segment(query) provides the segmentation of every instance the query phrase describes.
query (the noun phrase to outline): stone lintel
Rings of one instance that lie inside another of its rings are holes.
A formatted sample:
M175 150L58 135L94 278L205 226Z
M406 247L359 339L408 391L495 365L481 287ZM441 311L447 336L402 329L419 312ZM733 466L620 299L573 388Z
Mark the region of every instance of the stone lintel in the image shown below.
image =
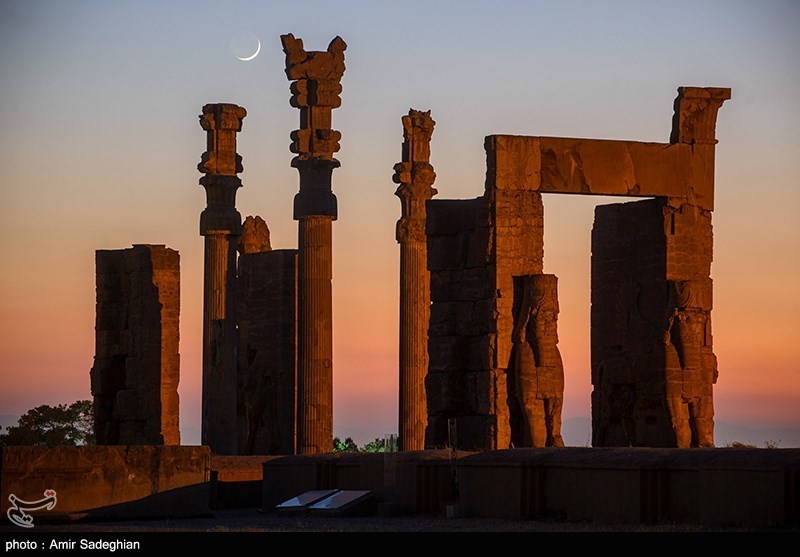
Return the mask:
M629 141L499 135L486 137L487 167L486 190L528 190L549 193L643 197L664 197L681 198L704 209L713 210L713 193L714 145L703 145L651 143Z

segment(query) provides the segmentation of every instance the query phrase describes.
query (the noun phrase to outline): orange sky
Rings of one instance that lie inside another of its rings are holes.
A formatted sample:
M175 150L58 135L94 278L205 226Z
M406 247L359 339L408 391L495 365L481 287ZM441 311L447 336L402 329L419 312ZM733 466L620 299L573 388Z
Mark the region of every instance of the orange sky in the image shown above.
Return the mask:
M734 97L719 111L713 325L720 377L715 393L718 420L756 427L800 427L800 227L799 220L800 73L797 67L799 8L788 3L692 3L691 19L670 6L643 8L633 2L544 4L505 2L492 9L479 3L435 3L422 19L399 7L315 4L319 18L312 21L282 6L240 4L236 14L169 4L156 22L138 3L85 2L0 3L0 176L0 415L17 415L38 404L68 402L89 396L89 375L94 349L94 249L124 248L136 243L164 243L182 253L181 402L183 432L199 429L202 245L197 222L205 200L195 167L206 143L196 118L205 102L236 102L249 110L239 142L245 169L237 204L242 214L261 214L272 230L273 248L296 247L296 224L290 217L298 176L289 166L289 132L297 127L297 111L291 108L278 35L290 31L305 39L307 49L321 49L338 33L349 43L342 106L333 113L334 127L342 132L341 168L333 174L340 210L334 229L334 316L335 432L369 438L396 430L398 252L393 228L400 211L391 178L403 138L400 118L411 107L431 110L436 123L431 152L441 199L480 196L485 170L483 136L495 133L667 141L677 85L731 86ZM589 324L590 228L595 199L549 195L546 199L545 271L559 275L561 348L566 368L565 418L590 415ZM229 37L247 27L261 37L263 49L253 62L241 63L228 50Z

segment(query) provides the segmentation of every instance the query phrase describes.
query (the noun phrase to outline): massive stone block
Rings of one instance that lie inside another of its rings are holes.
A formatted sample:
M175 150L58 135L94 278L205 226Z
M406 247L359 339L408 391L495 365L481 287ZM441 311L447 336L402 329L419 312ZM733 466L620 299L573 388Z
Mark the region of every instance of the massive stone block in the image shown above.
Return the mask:
M56 491L56 504L52 509L31 511L36 525L40 525L39 519L73 519L85 517L89 519L173 518L209 515L209 488L210 454L207 446L148 446L68 446L48 447L16 446L0 448L0 512L4 518L9 507L9 495L14 494L19 500L32 501L40 500L45 489Z
M504 182L487 173L486 193L482 197L470 200L430 200L427 206L428 268L431 273L431 311L429 337L429 371L426 382L429 423L426 432L426 447L440 447L447 444L447 419L457 418L458 447L466 450L506 448L512 444L512 418L509 412L508 372L512 364L512 332L514 328L514 276L541 274L543 262L543 205L540 193L527 188L523 182ZM492 150L487 140L487 156L491 156Z
M97 250L96 255L96 351L91 374L91 388L94 399L95 429L97 445L180 444L178 387L180 370L179 350L180 273L178 252L160 245L136 245L132 248L120 250Z
M596 209L592 243L592 320L593 446L629 446L684 447L713 445L713 410L712 387L717 374L711 331L711 283L712 233L710 212L678 201L660 198L639 202L601 206Z
M800 449L756 450L748 449L693 450L646 448L617 448L601 450L573 447L554 449L523 449L482 453L463 457L458 462L460 508L465 516L515 519L549 519L618 524L692 524L704 527L712 525L751 528L797 528L800 517L800 500L797 496L797 487L800 480Z
M240 254L237 281L237 292L239 333L237 403L238 443L238 454L295 454L297 383L297 250L278 250L253 251ZM248 223L253 217L247 217L242 246L255 245L248 231ZM268 244L261 243L260 249L268 248Z
M553 193L646 197L670 197L706 210L714 210L714 162L715 130L717 113L723 102L732 96L729 88L680 87L675 101L672 132L669 143L500 135L487 136L487 179L493 182L500 191L508 188Z

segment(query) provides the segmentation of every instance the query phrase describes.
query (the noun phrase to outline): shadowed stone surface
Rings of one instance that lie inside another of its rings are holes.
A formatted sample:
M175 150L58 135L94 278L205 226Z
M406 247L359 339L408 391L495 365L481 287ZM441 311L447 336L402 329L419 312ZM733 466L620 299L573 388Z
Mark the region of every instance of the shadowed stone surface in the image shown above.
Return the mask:
M4 519L9 505L8 494L14 494L22 500L33 501L41 498L44 490L56 490L57 502L52 511L34 512L35 517L43 515L123 519L137 517L148 518L198 516L208 515L210 455L208 447L166 446L151 446L3 447L0 469L0 510Z
M342 452L314 455L301 455L270 460L264 463L262 508L267 511L273 510L275 505L307 491L324 489L371 490L380 505L390 508L396 514L430 514L444 511L444 501L453 501L452 469L449 450L382 453L354 453ZM456 456L465 456L465 452L459 452Z
M426 380L428 419L426 446L430 448L447 446L448 438L447 419L456 417L458 433L457 447L466 450L487 450L510 447L511 427L508 400L508 371L511 366L514 288L514 276L542 273L543 247L543 207L540 193L525 189L517 189L514 184L503 184L503 190L487 178L486 191L483 197L471 200L430 200L427 206L428 268L431 274L431 311L429 335L429 371Z
M179 348L180 268L178 252L160 245L137 245L131 248L120 250L97 250L96 255L96 351L91 374L91 388L94 399L94 427L97 445L180 444L178 387L180 371Z
M199 118L201 126L207 133L207 150L202 156L198 170L204 174L199 183L206 189L207 205L200 218L200 234L205 237L204 276L203 353L202 442L217 454L236 454L236 389L237 381L235 299L236 253L242 231L241 216L235 207L236 190L243 184L236 174L242 171L241 157L236 153L236 134L240 129L247 110L234 104L219 103L205 105Z
M241 245L250 246L239 258L237 284L238 324L238 380L237 393L238 452L245 455L262 454L295 454L297 380L296 376L297 358L297 250L269 250L269 229L260 217L248 217L245 221L245 230ZM256 245L263 251L252 251Z
M592 292L593 446L635 446L680 447L713 446L713 405L712 388L718 374L711 330L712 286L710 275L712 252L711 213L690 205L671 206L666 198L596 207L592 244Z
M676 99L671 143L691 148L694 184L704 187L702 196L692 189L684 196L652 192L660 196L653 200L596 208L592 244L592 324L593 446L713 447L713 387L718 374L711 330L712 286L710 275L713 253L712 210L716 114L723 101L730 98L730 89L681 87Z
M797 526L800 522L800 500L797 489L800 482L800 449L718 449L584 448L523 449L489 452L464 457L458 460L461 510L468 516L522 519L543 518L604 523L653 524L686 524L752 527Z
M546 446L565 446L561 434L561 413L563 404L564 376L563 362L558 348L557 319L559 310L557 288L557 277L553 275L525 275L514 278L515 287L513 343L509 387L514 396L509 396L509 405L513 410L516 402L516 411L522 416L521 427L514 429L515 421L512 417L512 441L517 446L541 447Z
M394 166L393 182L400 184L395 193L401 200L402 215L396 225L396 238L401 247L400 257L399 394L399 450L422 450L425 445L425 429L427 422L425 383L428 367L428 330L430 311L430 277L427 268L427 244L425 235L426 203L438 192L432 186L436 176L430 162L430 142L435 123L430 115L430 111L424 112L411 109L402 119L404 134L402 161Z
M289 34L280 36L286 57L286 75L292 83L290 105L300 110L300 129L292 131L290 151L296 154L291 163L300 174L300 190L294 200L294 218L298 221L298 310L299 320L298 343L297 410L297 451L306 454L331 451L333 447L332 287L332 222L337 216L336 198L331 189L332 171L341 164L333 156L339 149L340 132L332 129L331 110L340 106L341 78L345 70L344 59L345 42L339 37L333 38L326 51L305 51L302 40Z

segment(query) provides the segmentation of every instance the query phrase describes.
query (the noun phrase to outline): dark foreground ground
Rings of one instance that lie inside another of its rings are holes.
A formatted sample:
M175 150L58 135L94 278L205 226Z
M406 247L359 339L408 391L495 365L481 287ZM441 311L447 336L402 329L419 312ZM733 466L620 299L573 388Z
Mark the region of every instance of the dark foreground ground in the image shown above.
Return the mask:
M404 517L355 517L341 518L309 516L292 517L263 514L254 509L216 510L213 516L205 518L90 522L82 521L65 524L40 524L25 533L56 532L68 533L95 532L328 532L687 532L787 532L797 534L798 530L726 528L676 524L645 525L601 524L580 522L516 520L465 518L450 519L437 515L408 516ZM0 526L0 534L22 533L23 529L7 524Z

